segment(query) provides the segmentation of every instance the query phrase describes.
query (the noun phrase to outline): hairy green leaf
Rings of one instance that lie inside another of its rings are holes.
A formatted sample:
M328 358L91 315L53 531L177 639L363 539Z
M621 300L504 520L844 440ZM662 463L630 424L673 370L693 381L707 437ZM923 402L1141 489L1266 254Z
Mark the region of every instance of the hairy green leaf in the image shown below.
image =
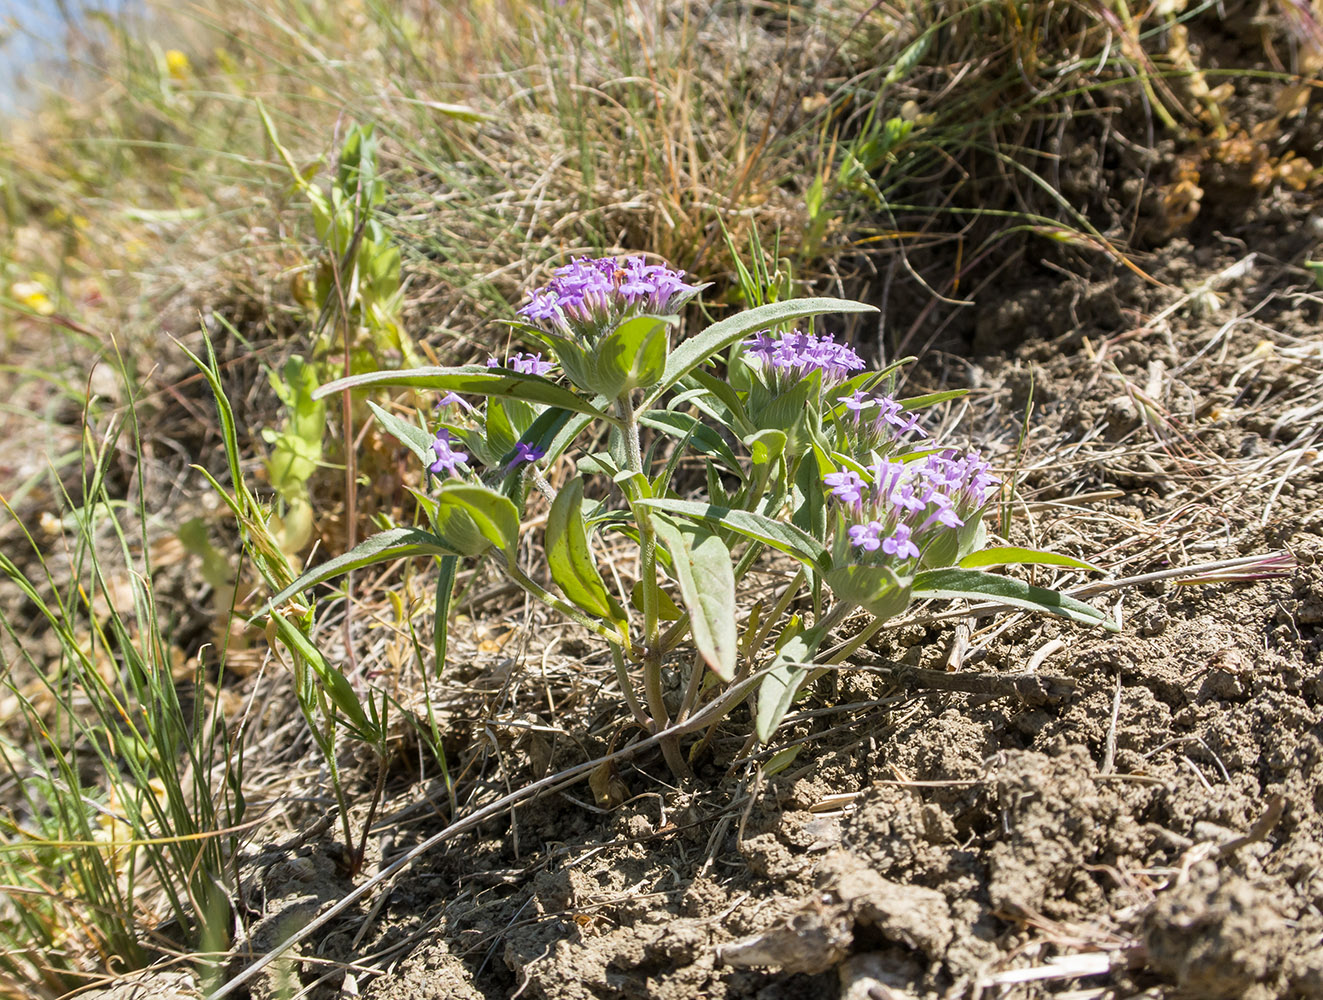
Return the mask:
M974 569L997 565L1057 565L1096 572L1100 572L1099 568L1088 563L1063 554L1018 547L993 547L971 553L959 561L958 566L964 569Z
M664 517L654 518L655 531L671 553L673 566L682 599L690 619L690 630L696 647L714 673L723 680L731 681L735 674L737 653L735 580L730 552L719 537L698 525L690 523L675 524Z
M343 390L386 386L456 392L473 395L507 397L544 404L604 419L611 419L577 394L541 376L475 366L456 367L428 367L406 370L369 372L340 379L322 386L314 392L314 398L321 398Z
M393 414L369 400L368 406L384 429L409 448L424 465L430 465L435 457L432 448L433 435L413 423Z
M623 609L607 590L591 552L582 514L583 480L577 477L561 488L549 510L545 538L547 561L552 578L567 598L586 612L615 623L625 633L627 622Z
M429 532L414 528L398 527L381 532L367 539L349 551L307 571L269 600L259 614L265 613L301 592L314 586L377 563L392 561L412 556L460 554L446 544L446 540Z
M992 599L1008 605L1049 613L1087 625L1101 625L1110 631L1119 631L1119 627L1104 613L1070 596L1005 577L970 569L946 568L916 573L913 589L913 598L974 599Z
M830 569L830 556L825 546L794 526L761 514L701 502L667 499L639 500L647 506L669 513L684 515L694 519L712 521L745 536L765 543L799 560L812 568L824 573Z

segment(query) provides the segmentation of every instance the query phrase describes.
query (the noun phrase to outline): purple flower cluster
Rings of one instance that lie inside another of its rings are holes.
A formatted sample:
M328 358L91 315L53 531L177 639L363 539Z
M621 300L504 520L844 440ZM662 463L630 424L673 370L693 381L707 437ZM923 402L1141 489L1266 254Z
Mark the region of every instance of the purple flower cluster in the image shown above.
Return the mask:
M772 380L771 388L778 392L786 390L815 371L821 371L824 385L836 385L848 378L851 373L864 367L864 360L846 345L836 343L833 335L819 337L796 330L773 338L768 329L743 342L748 355L759 363Z
M990 473L990 466L975 452L962 453L950 449L910 462L883 459L865 468L866 476L849 469L827 474L823 481L839 505L848 525L849 543L862 554L878 553L901 560L919 557L924 546L939 533L962 527L983 510L999 480Z
M890 395L869 393L857 389L852 395L837 397L837 402L844 404L845 414L837 423L844 431L854 453L864 456L875 451L885 453L896 442L911 434L919 438L927 438L916 414L905 411L900 403Z
M428 467L431 473L438 476L459 474L457 466L461 463L468 461L469 455L454 448L454 440L447 429L443 428L437 432L432 447L436 460Z
M486 363L488 368L504 368L519 373L546 376L556 367L552 361L543 361L541 352L532 354L517 353L509 356L504 366L497 357L489 357Z
M596 330L629 314L672 314L698 289L684 281L684 273L662 265L649 265L641 255L625 258L579 258L555 271L553 280L530 293L529 301L518 310L519 315L559 333L572 336L577 329Z

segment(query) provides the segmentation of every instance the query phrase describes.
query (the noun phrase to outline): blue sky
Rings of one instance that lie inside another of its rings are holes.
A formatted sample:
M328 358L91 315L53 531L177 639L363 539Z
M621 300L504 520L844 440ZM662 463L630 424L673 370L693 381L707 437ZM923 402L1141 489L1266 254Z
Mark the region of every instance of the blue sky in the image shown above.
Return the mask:
M25 81L29 87L49 79L65 47L67 24L60 4L54 0L0 0L0 111L12 111L24 100L24 88L19 81ZM77 20L87 10L118 11L136 4L136 0L65 0L62 8Z

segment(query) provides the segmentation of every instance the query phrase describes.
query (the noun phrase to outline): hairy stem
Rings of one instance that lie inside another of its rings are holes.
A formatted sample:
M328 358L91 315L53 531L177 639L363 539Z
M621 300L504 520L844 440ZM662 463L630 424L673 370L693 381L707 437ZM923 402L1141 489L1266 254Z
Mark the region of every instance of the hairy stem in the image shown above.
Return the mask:
M640 540L640 577L642 584L644 623L643 661L644 695L653 720L654 733L670 727L671 719L663 698L661 671L663 650L660 639L660 623L656 559L656 537L649 510L635 501L641 499L638 483L626 479L626 494L632 508ZM641 452L640 429L630 393L626 391L617 400L617 411L621 422L625 444L627 471L646 477ZM688 772L676 738L668 737L659 744L668 764L677 777L686 777Z

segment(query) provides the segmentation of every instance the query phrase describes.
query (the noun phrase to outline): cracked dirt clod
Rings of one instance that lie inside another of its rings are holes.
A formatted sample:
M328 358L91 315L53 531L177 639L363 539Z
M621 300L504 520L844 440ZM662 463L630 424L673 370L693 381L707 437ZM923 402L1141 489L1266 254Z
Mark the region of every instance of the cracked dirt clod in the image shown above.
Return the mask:
M805 901L800 910L774 928L717 949L718 961L737 967L765 966L793 973L820 973L843 962L854 944L857 928L870 928L885 939L919 951L934 959L940 957L955 935L946 898L935 890L888 881L847 853L837 853L826 861L828 888Z
M1317 954L1317 932L1310 934L1285 919L1271 894L1243 877L1225 875L1210 861L1196 866L1188 880L1160 894L1144 921L1142 932L1150 966L1193 994L1211 1000L1264 1000L1282 996L1323 997L1323 958Z

